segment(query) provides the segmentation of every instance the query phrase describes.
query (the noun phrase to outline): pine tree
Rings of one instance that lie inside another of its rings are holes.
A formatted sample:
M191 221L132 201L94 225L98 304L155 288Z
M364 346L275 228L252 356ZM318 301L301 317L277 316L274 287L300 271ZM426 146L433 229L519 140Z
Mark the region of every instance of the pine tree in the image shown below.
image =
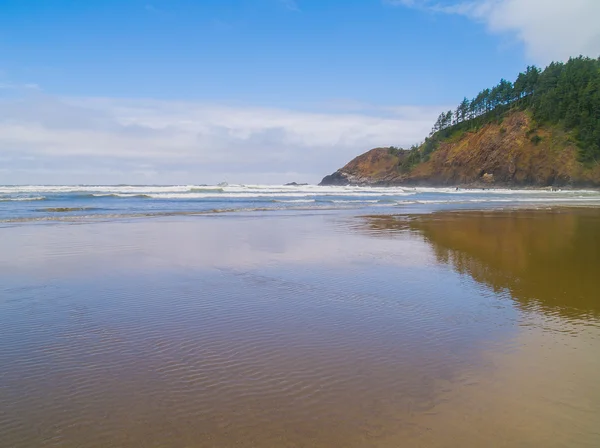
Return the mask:
M561 122L567 129L573 130L579 141L581 160L588 162L600 161L600 60L581 57L571 58L567 63L553 62L542 70L535 66L528 66L525 72L520 72L514 84L503 78L497 86L490 89L484 89L472 100L464 98L454 111L450 111L440 114L432 130L432 136L453 126L463 126L462 123L469 122L466 126L470 127L484 123L493 119L506 111L506 106L524 108L530 108L537 122L553 124ZM430 151L436 146L433 138L426 143Z

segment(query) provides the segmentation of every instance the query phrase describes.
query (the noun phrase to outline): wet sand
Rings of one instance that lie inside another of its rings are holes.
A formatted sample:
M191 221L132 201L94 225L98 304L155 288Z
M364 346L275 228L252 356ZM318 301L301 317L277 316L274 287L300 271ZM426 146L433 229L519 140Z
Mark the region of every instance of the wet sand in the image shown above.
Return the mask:
M600 209L563 209L438 213L408 216L354 216L338 213L311 213L174 217L147 220L14 226L0 232L0 447L455 447L529 447L600 446L600 388Z

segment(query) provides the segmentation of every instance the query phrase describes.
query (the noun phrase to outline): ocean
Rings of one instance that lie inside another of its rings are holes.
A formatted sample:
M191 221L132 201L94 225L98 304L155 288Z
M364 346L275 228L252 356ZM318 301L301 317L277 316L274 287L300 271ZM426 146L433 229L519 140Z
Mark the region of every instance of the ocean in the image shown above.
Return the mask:
M566 190L562 191L491 189L468 190L451 188L369 187L327 187L311 185L291 186L261 185L188 185L172 186L132 185L100 186L83 185L79 186L0 186L0 225L12 223L54 221L77 221L118 218L244 212L267 212L313 210L361 210L365 213L409 213L439 210L520 206L577 205L589 205L600 204L600 192L591 190Z

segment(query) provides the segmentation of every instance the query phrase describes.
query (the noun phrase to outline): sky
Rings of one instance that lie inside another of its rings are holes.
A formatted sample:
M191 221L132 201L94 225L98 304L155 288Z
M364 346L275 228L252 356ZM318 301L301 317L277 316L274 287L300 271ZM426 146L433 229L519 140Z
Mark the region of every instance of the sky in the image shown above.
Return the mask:
M425 139L438 114L504 78L512 80L531 63L539 66L578 55L600 57L600 0L0 0L0 184L176 184L316 182L367 149L389 145L408 147Z

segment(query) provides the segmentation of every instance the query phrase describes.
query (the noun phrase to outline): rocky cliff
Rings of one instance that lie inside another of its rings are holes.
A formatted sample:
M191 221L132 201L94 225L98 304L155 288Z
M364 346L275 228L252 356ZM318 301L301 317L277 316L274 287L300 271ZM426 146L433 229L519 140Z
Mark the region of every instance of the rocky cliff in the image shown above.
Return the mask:
M384 185L481 186L545 187L550 186L600 186L600 164L584 165L578 161L578 149L574 137L559 126L537 126L527 112L517 111L508 114L502 119L489 123L477 130L465 132L459 131L436 144L436 148L423 162L407 165L407 160L411 155L410 151L391 148L375 148L359 156L339 170L323 179L320 185ZM424 151L422 146L416 151Z

